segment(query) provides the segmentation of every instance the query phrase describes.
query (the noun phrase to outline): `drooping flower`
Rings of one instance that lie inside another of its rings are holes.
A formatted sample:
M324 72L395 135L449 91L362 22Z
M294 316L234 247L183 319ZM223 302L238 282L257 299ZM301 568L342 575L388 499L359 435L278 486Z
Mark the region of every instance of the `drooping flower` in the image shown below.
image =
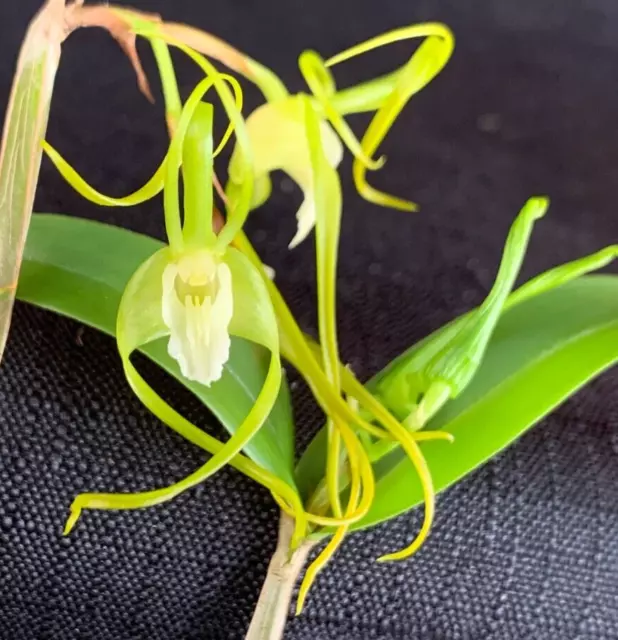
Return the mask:
M356 188L363 198L373 203L405 211L413 211L418 208L414 203L379 191L368 184L365 177L366 171L380 169L386 159L372 157L408 100L430 82L442 69L452 53L454 41L450 30L440 23L426 23L397 29L368 40L325 61L315 51L305 51L299 58L300 70L311 91L311 96L301 94L284 97L280 95L255 110L247 119L247 130L253 151L255 189L251 205L254 209L267 201L272 189L269 174L275 170L284 170L303 190L304 200L296 215L297 231L289 245L292 249L307 237L316 224L315 195L304 118L304 102L308 98L320 117L320 142L324 156L331 167L337 168L342 160L344 145L354 156L353 175ZM394 42L421 37L425 39L406 64L396 72L338 92L330 68L353 57ZM358 140L345 120L344 115L360 112L376 112L362 139ZM229 181L225 191L232 202L239 186L238 157L235 150L229 165Z

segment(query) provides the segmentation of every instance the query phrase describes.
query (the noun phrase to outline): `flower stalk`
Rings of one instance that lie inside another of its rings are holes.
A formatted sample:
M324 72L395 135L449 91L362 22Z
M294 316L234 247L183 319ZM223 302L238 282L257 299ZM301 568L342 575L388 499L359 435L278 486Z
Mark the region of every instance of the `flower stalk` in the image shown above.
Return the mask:
M278 540L276 549L271 559L255 610L245 640L278 640L283 637L284 629L288 618L294 587L305 565L308 555L317 542L308 539L304 540L302 544L291 552L291 540L294 527L293 520L283 512L280 519Z

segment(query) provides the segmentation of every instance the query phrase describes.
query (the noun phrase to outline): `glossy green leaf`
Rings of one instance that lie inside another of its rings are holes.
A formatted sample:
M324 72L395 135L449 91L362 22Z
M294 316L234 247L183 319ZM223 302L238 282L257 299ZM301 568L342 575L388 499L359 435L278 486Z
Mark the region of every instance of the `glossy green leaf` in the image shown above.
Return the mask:
M22 300L67 316L94 327L110 335L114 335L119 302L128 281L140 264L164 245L154 239L122 229L86 220L55 215L37 214L33 216L25 250L17 297ZM142 348L146 355L180 381L202 401L232 434L247 415L264 384L269 362L269 352L242 339L233 339L230 357L221 379L209 388L183 380L175 361L168 356L164 340L158 340ZM294 431L288 387L283 384L277 401L267 421L245 448L245 454L293 487Z
M456 439L453 444L435 442L423 444L423 448L437 491L446 489L511 443L586 383L618 361L618 276L586 276L521 302L508 310L499 321L479 370L466 390L437 414L429 424L429 429L439 429L452 433ZM421 502L421 487L414 470L399 450L376 463L376 497L368 516L351 528L359 529L384 521L408 510ZM322 478L324 469L325 431L322 430L303 455L297 468L297 483L305 495ZM396 365L414 353L417 345L401 356L370 382L368 386L374 389Z

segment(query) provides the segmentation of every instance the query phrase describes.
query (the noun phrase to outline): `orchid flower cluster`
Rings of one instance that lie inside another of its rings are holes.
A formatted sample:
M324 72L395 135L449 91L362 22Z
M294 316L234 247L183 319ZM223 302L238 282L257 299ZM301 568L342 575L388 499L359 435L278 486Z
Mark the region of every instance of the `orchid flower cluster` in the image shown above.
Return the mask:
M405 104L440 72L453 52L454 40L447 26L435 23L415 25L386 33L325 60L313 50L302 53L298 65L310 91L292 96L273 72L208 33L186 26L163 22L133 11L114 9L136 35L150 41L161 76L171 143L158 169L143 187L124 198L112 198L93 189L48 142L44 150L66 180L84 197L102 206L133 206L163 193L163 210L168 244L142 264L126 287L117 316L117 342L127 380L144 405L171 428L195 442L199 429L169 405L145 382L131 361L133 351L162 337L183 378L214 390L225 370L234 338L243 338L269 354L268 373L253 407L225 444L200 431L199 443L213 455L200 469L171 487L135 494L84 494L75 498L65 532L70 533L83 509L135 509L164 502L203 481L227 463L269 488L283 512L294 519L293 549L314 532L329 531L331 538L306 572L297 603L300 611L312 582L337 549L351 525L366 516L375 496L374 463L398 447L406 454L418 473L424 494L424 521L418 534L406 548L384 556L380 560L404 559L419 549L431 529L435 501L431 475L419 444L428 440L451 440L450 434L425 428L437 411L466 387L479 365L493 329L515 282L533 223L544 214L548 202L542 198L531 198L513 224L495 285L483 304L473 313L448 326L389 377L389 383L371 394L339 359L335 312L337 259L343 194L337 170L346 148L353 156L353 181L360 195L374 204L414 212L416 204L379 191L367 183L367 172L381 169L386 159L374 155ZM249 213L267 201L271 191L270 172L283 169L304 193L290 250L315 235L318 294L319 343L304 335L267 269L242 230ZM294 487L242 453L272 411L282 383L282 359L299 371L326 415L328 443L324 477L304 504ZM406 64L391 74L338 91L332 70L337 64L385 45L415 37L423 40ZM169 47L179 49L198 65L204 76L184 103L180 99ZM254 82L263 92L265 103L244 119L242 90L236 78L215 68L212 58ZM219 145L213 143L213 105L204 99L210 88L215 91L230 121ZM225 189L220 188L213 161L232 135L236 136ZM344 117L357 112L375 113L361 140L357 138ZM183 187L182 212L179 200L181 176Z

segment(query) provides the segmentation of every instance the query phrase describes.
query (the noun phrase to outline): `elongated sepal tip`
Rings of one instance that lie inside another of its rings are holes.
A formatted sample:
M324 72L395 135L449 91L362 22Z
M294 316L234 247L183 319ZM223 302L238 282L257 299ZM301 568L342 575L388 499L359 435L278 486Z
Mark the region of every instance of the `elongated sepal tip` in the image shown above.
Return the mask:
M378 558L377 561L381 563L386 562L402 560L406 559L413 555L421 548L425 541L429 532L429 527L426 530L421 532L409 546L399 551L384 555Z
M306 597L306 595L308 594L300 592L298 597L295 610L295 616L297 617L301 615L304 608Z
M455 436L447 431L422 431L419 433L413 433L412 436L417 442L431 442L437 440L451 444L455 441ZM421 435L425 437L419 438L418 436Z
M525 204L524 208L529 211L531 215L534 220L538 219L544 216L550 204L550 199L546 196L533 196L528 199Z
M387 159L385 155L383 155L375 159L368 157L364 163L368 170L375 171L383 168L385 164ZM359 161L363 162L363 158L359 158Z
M408 213L413 213L418 212L420 207L417 203L403 199L387 194L379 193L378 199L366 198L370 201L381 206ZM359 191L360 195L364 197L363 193Z
M300 616L303 610L309 592L318 573L314 569L313 565L311 565L308 570L300 586L295 609L295 616Z
M81 508L79 507L71 506L70 514L66 522L63 532L63 536L68 536L71 532L75 526L81 514Z
M395 561L403 560L407 558L411 555L406 549L396 552L390 554L386 554L380 557L375 560L379 563L385 563Z
M398 208L405 212L418 212L420 207L417 203L410 201L404 201L406 200L402 201Z

